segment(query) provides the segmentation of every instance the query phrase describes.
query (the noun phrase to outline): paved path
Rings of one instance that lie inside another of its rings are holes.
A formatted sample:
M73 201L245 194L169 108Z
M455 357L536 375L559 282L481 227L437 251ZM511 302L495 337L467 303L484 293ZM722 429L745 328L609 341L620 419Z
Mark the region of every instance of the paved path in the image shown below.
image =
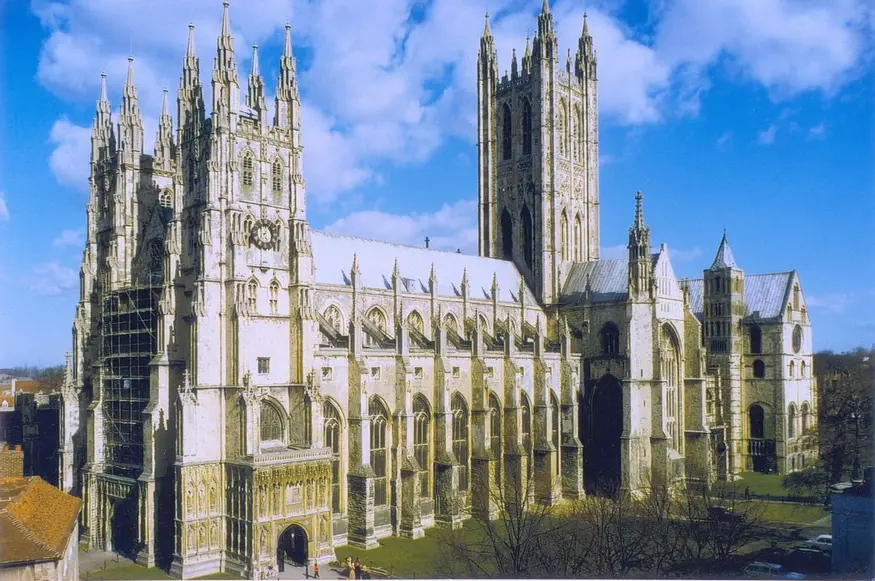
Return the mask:
M80 577L84 578L86 573L93 573L107 569L111 569L126 565L133 564L133 561L115 553L97 549L83 550L80 545L79 555L78 553Z

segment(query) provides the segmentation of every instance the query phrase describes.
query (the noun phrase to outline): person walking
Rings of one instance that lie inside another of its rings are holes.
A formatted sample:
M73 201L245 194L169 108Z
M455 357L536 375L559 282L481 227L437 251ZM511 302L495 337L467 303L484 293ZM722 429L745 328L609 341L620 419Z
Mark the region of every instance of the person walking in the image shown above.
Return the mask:
M358 558L356 558L354 565L355 580L356 579L361 579L362 566Z
M314 561L313 572L313 577L314 579L318 579L320 578L318 561L316 561L315 563Z

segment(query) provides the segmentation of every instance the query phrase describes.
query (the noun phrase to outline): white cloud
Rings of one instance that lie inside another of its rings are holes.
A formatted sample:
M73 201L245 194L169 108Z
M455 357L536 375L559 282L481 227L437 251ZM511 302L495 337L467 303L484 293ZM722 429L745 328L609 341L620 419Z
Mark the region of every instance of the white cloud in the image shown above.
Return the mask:
M847 308L852 306L861 301L868 300L875 296L875 292L834 292L821 295L817 295L807 296L805 300L807 306L813 309L824 310L836 314L845 312Z
M774 142L777 129L777 126L773 124L766 129L758 133L757 138L758 143L762 145L770 145Z
M402 215L373 210L355 212L327 226L326 231L423 247L428 236L430 247L449 251L460 249L465 253L477 253L477 203L472 200L463 200L450 204L446 204L434 213L416 213L409 215Z
M74 288L79 282L78 275L73 269L62 266L56 261L52 261L35 266L28 282L30 290L40 295L57 295Z
M65 118L61 118L54 123L50 133L49 140L55 147L50 156L49 166L56 178L61 184L75 188L82 191L88 191L88 180L90 169L90 153L91 145L90 140L91 132L89 128L75 125Z
M84 228L77 229L64 229L59 236L54 239L52 243L54 247L65 247L69 246L76 247L82 247L84 244Z
M0 222L8 222L10 219L10 215L9 211L5 197L5 193L0 190Z
M825 124L821 123L818 125L814 126L809 129L808 134L809 139L823 139L825 135Z
M716 145L718 149L721 149L728 145L731 142L733 135L731 131L725 131L716 141Z

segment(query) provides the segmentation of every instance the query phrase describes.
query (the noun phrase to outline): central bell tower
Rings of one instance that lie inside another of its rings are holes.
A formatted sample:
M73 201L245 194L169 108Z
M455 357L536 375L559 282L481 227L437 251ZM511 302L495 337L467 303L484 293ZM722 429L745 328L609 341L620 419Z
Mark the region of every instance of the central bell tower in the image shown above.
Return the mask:
M479 252L481 256L513 260L542 304L556 303L565 276L572 263L599 259L598 218L598 134L596 57L585 14L576 56L573 61L569 49L564 67L560 65L558 42L548 4L546 0L538 17L538 32L532 42L527 39L521 66L513 50L510 70L499 77L497 56L487 14L478 57L479 224Z

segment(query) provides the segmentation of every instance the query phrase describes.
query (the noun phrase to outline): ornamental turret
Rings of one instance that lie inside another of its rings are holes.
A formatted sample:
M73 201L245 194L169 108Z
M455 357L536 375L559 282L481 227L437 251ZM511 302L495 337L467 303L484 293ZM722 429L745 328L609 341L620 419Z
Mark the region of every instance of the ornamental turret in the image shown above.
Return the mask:
M126 83L124 87L119 119L119 148L123 153L125 162L132 163L139 163L139 156L143 151L143 125L139 107L137 90L134 83L133 57L129 57Z
M643 213L643 196L639 191L636 195L636 211L633 226L629 229L628 256L629 265L628 269L628 281L629 295L631 300L647 300L650 296L651 277L653 268L650 250L650 230L645 223Z
M212 113L214 121L214 126L222 126L230 123L230 116L238 114L239 106L239 84L234 49L234 42L231 33L229 17L229 3L224 1L221 32L217 39L217 55L214 60L214 66L212 79L213 99L213 106Z

